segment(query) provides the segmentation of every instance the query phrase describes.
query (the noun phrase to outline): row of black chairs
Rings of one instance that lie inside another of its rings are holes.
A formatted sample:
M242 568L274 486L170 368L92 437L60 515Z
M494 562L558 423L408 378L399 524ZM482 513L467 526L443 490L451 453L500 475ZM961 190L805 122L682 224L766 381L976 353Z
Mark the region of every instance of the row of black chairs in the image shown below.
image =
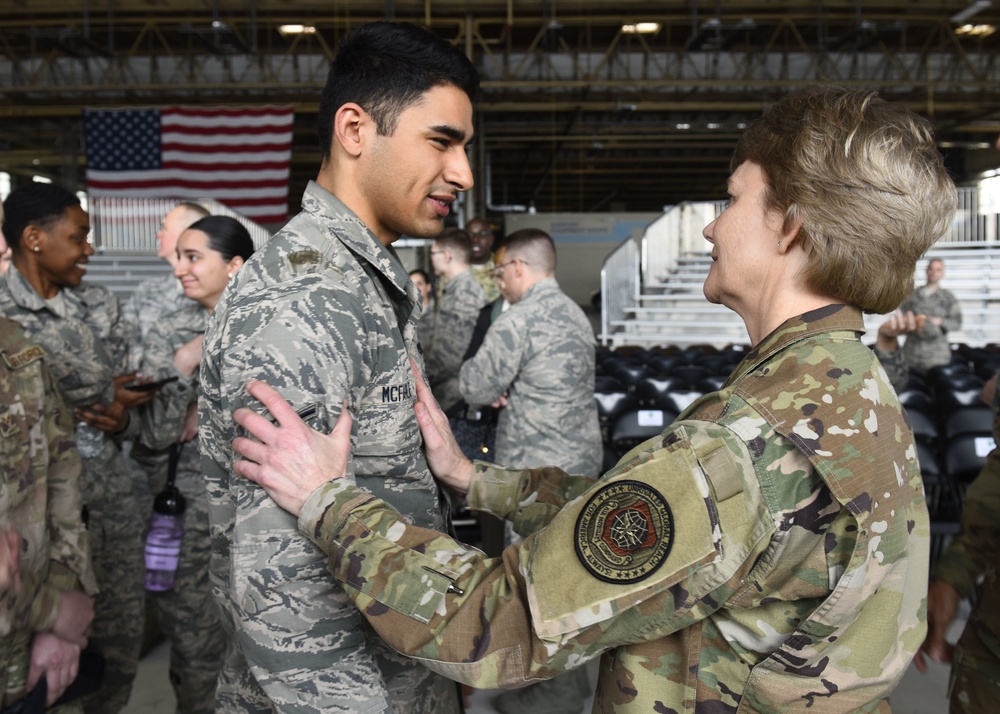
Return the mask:
M640 443L657 435L694 401L705 394L719 390L746 353L747 346L738 345L719 350L710 345L697 345L689 347L625 348L598 351L595 393L605 451L605 467L610 468L620 457Z

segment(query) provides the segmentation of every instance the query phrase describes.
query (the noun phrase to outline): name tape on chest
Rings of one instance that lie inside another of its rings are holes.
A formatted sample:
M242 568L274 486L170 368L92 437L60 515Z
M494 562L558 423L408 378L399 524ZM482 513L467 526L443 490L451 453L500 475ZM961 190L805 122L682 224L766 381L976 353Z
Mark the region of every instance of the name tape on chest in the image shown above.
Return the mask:
M10 369L17 369L26 365L45 356L45 352L41 347L36 345L14 354L3 353L3 358L5 362Z
M591 574L604 582L625 584L637 582L650 576L662 565L671 551L674 535L674 518L666 499L655 489L643 482L624 480L605 485L593 495L581 512L576 523L575 548L580 561Z

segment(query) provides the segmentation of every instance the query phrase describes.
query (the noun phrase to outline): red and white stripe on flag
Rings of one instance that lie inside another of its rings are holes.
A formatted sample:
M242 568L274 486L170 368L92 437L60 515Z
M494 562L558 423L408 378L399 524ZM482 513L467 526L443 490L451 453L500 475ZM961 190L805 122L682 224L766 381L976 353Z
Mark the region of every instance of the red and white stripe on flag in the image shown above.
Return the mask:
M193 199L215 199L259 223L281 222L287 219L288 191L294 112L291 106L227 107L176 107L154 109L84 109L88 193L95 197L106 196Z

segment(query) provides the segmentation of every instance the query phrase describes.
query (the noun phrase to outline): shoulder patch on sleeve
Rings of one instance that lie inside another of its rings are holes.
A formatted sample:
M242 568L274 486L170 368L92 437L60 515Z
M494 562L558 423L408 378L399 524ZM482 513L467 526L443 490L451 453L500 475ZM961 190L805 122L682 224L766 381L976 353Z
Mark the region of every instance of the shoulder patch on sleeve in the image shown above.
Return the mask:
M631 480L610 483L600 488L588 501L578 516L576 526L575 549L582 564L595 577L609 583L634 583L649 577L661 566L670 552L674 536L674 519L668 503L661 493L650 485Z
M685 431L681 427L677 443L640 456L615 469L580 498L568 503L543 530L534 535L527 558L527 598L535 631L542 638L560 637L603 622L685 580L696 578L697 588L712 587L719 573L701 571L719 561L723 554L720 527L709 484Z
M3 353L3 357L5 362L10 369L17 369L46 356L44 351L40 346L34 345L14 354Z

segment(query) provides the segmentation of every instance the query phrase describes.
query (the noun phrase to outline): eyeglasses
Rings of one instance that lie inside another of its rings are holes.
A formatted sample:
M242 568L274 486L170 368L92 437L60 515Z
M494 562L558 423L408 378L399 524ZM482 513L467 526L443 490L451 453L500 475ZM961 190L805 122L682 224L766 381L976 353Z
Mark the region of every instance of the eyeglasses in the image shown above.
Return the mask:
M497 266L493 269L492 273L495 278L502 278L504 273L504 268L509 265L520 262L525 265L529 265L529 263L518 258L516 258L501 264Z
M493 234L492 230L486 229L482 229L484 230L472 231L470 233L471 236L492 236Z
M445 253L447 251L441 250L430 250L429 253L431 256Z

